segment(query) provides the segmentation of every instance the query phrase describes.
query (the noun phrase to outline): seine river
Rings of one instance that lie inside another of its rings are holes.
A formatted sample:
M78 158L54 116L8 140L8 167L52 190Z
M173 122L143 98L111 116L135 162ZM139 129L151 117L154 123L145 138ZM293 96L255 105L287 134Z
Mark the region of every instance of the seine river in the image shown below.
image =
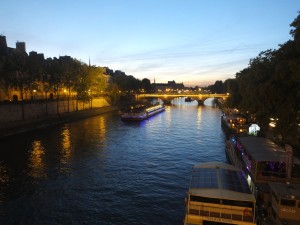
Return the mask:
M29 133L0 140L0 225L51 225L66 224L79 225L110 224L165 225L182 224L184 216L184 200L186 191L188 190L192 167L197 163L213 161L227 162L224 150L225 146L225 137L220 124L221 111L209 102L204 106L197 106L196 101L187 104L183 99L177 99L172 106L167 106L166 111L142 122L125 123L120 120L120 116L118 112L106 114Z

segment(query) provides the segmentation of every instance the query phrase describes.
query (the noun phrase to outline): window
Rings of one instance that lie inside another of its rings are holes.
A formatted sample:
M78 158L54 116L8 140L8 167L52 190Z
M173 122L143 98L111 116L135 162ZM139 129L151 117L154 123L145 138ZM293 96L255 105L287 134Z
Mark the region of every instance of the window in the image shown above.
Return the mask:
M220 199L214 198L208 198L199 196L195 196L191 195L190 197L190 201L201 202L205 203L220 204Z
M291 207L295 207L295 200L283 199L281 199L281 205L290 206Z
M253 205L253 203L252 202L242 201L238 201L232 200L222 199L223 204L226 205L238 206L245 207L254 208Z

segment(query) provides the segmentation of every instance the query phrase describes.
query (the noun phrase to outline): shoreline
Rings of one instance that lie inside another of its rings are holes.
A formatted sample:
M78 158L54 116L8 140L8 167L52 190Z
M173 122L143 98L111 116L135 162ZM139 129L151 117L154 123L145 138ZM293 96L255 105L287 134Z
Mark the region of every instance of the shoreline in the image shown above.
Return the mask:
M83 110L74 112L65 113L58 115L46 117L27 120L22 121L18 121L7 123L0 123L0 139L19 134L56 125L69 122L87 118L119 110L119 107L115 106L109 106L105 107Z

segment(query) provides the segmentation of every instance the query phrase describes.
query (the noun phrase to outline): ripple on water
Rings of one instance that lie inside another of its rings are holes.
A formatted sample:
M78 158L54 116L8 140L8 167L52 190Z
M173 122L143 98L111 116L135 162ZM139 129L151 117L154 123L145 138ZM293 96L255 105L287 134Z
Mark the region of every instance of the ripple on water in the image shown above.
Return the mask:
M224 141L225 137L221 130L220 121L221 112L213 107L183 103L182 105L168 106L166 111L139 123L125 123L121 121L117 113L107 114L47 129L18 137L18 141L1 141L0 164L1 177L0 224L130 224L182 224L184 213L184 195L188 188L192 167L198 163L210 161L226 161L224 150ZM174 102L179 105L180 100Z

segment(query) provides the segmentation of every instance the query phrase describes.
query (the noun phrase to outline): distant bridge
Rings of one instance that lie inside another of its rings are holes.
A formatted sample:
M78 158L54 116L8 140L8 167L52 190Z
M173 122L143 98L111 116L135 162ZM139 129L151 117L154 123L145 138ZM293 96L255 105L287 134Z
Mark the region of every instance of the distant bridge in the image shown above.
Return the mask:
M193 99L198 101L198 105L203 105L204 101L209 98L220 98L225 99L229 97L229 95L227 94L198 94L190 93L192 94L182 93L178 94L174 93L165 93L161 94L156 93L152 94L140 94L136 95L137 100L144 98L157 98L161 99L164 103L165 104L170 104L173 99L181 97L189 97Z

